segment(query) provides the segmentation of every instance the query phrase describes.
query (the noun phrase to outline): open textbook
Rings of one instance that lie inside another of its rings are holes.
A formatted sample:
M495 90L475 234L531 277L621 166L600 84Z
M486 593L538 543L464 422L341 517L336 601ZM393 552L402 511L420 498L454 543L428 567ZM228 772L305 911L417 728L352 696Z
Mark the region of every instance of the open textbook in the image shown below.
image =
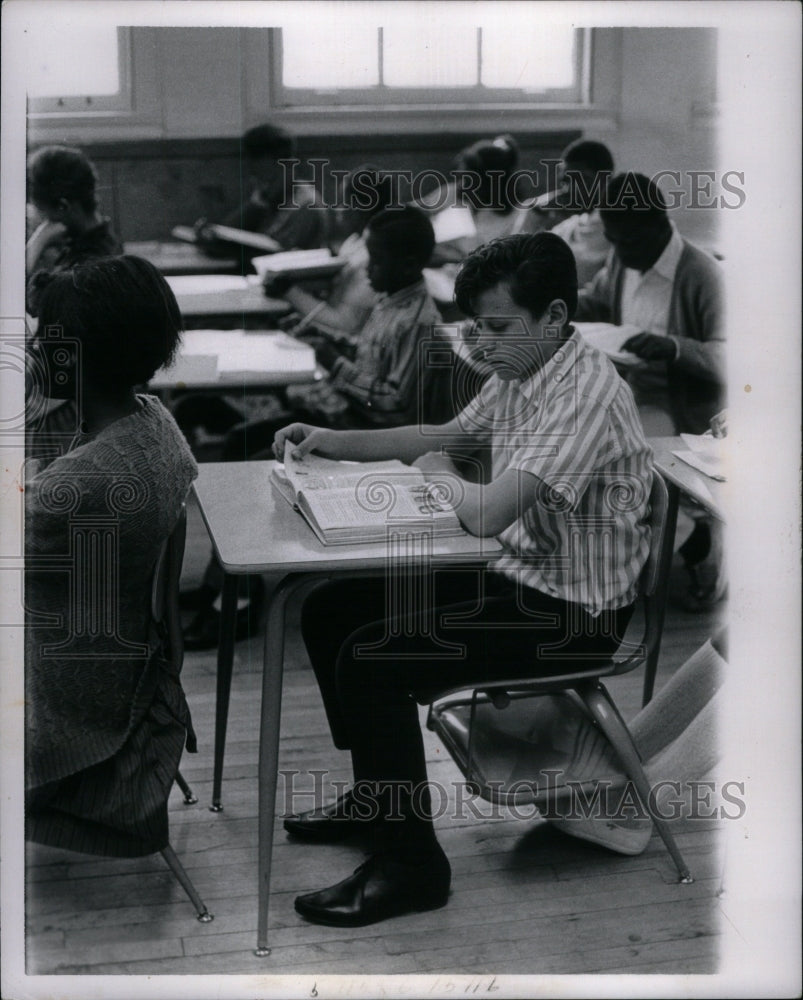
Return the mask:
M292 457L293 444L285 445L284 465L275 467L272 473L272 481L284 498L299 510L324 545L385 541L389 529L401 528L431 532L434 538L466 533L451 507L439 497L437 487L428 486L421 471L397 461L358 463L334 461L310 454L298 459Z
M220 240L231 242L267 252L275 252L283 250L281 244L269 236L219 224L210 224L205 227L211 235ZM175 226L171 232L172 236L176 239L191 243L198 243L197 235L193 227L185 226Z
M604 353L614 362L624 367L632 367L642 365L643 361L635 354L622 348L624 343L631 337L641 332L641 328L633 325L618 325L601 322L575 322L574 326L586 342Z
M306 250L294 250L254 257L251 262L260 278L279 275L298 280L333 276L345 265L347 259L333 256L327 248Z

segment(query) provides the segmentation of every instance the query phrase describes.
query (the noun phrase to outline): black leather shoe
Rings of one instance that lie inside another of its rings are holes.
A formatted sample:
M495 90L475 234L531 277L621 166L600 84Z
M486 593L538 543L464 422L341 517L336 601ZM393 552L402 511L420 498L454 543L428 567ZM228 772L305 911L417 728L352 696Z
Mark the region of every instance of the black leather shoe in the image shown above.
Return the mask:
M329 805L285 818L284 829L293 837L310 842L325 843L339 842L357 833L367 833L369 824L368 820L354 815L353 794L350 790Z
M407 913L430 910L444 906L448 900L451 875L450 863L439 847L434 847L420 864L407 864L388 854L373 855L348 878L330 888L296 897L295 909L301 916L314 923L340 927L357 927L364 926Z
M184 631L184 646L186 651L198 651L214 649L218 646L220 626L220 612L212 608L208 608L198 613ZM256 635L259 630L259 609L251 605L239 609L236 614L235 641L239 641Z

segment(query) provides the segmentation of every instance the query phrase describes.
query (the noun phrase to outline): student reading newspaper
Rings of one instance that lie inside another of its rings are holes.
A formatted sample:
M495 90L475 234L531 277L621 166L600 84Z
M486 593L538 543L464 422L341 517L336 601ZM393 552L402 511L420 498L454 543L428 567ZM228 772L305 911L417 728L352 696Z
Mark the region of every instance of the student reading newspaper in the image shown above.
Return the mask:
M302 633L320 688L336 747L351 750L355 786L333 805L286 819L285 826L293 836L323 843L365 830L372 848L368 860L342 882L296 898L296 910L309 921L342 926L362 926L410 911L438 908L448 901L452 870L434 832L416 698L427 702L437 691L477 681L563 671L566 657L610 657L617 649L629 620L649 546L648 505L653 467L630 389L604 355L585 344L571 324L577 301L576 265L568 245L551 233L505 236L478 249L465 260L456 282L457 305L476 320L471 333L473 355L492 373L477 397L453 420L441 426L335 431L297 422L277 434L273 452L280 458L289 441L299 456L314 452L333 459L368 461L397 458L422 470L435 494L449 494L463 527L477 536L497 536L504 553L484 572L441 572L389 621L385 589L374 580L339 580L317 591L302 607ZM451 456L491 445L491 480L483 484L460 478Z

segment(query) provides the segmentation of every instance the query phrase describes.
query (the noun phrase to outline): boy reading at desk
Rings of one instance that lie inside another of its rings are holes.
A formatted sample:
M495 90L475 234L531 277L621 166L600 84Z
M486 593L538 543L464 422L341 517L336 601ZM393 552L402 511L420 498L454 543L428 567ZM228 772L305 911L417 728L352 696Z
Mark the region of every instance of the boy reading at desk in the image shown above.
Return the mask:
M270 285L272 294L285 299L293 308L291 333L308 331L311 336L317 334L337 339L355 339L377 302L377 293L369 283L367 273L368 255L366 240L368 224L377 213L389 207L393 199L392 177L367 163L358 167L346 178L343 191L344 208L338 217L342 239L336 254L346 263L332 280L325 299L314 295L308 281L275 281Z
M40 222L28 239L26 246L26 311L32 317L38 316L40 294L54 275L90 261L122 254L122 245L110 226L110 220L101 213L96 197L97 177L94 166L80 149L54 145L40 148L30 156L27 166L28 199ZM29 457L53 455L67 448L79 425L75 400L41 401L43 409L33 428L29 423L26 445Z
M551 233L503 237L472 252L457 276L456 296L463 313L474 317L472 353L492 373L477 397L455 418L442 426L408 426L372 431L332 431L297 422L277 434L273 452L280 458L288 441L300 455L312 452L342 460L401 459L422 469L436 494L447 490L463 526L474 535L498 537L504 554L485 571L437 571L414 606L389 616L384 587L373 580L343 579L319 589L302 607L302 633L325 705L335 745L351 751L355 786L333 805L285 819L286 829L294 836L322 843L363 831L370 833L372 852L367 862L342 883L297 898L296 911L313 922L358 927L410 911L438 908L448 901L451 867L435 837L416 698L425 703L439 691L487 680L563 672L567 658L608 658L617 650L631 614L649 545L648 504L653 467L630 389L604 355L585 344L571 324L577 301L576 266L567 244ZM460 479L451 456L490 444L492 455L491 480L483 485Z
M627 173L616 176L610 183L600 214L613 251L606 264L580 294L577 318L638 326L641 332L625 341L622 348L635 354L644 362L631 370L628 376L648 435L704 434L711 420L725 405L725 344L723 278L718 261L680 236L668 215L665 201L655 183L639 173ZM681 602L687 611L707 611L723 597L726 588L721 523L696 511L694 531L679 549L692 582Z
M294 180L293 173L296 149L295 138L284 129L267 123L250 129L243 135L241 143L245 174L252 189L249 199L221 221L223 225L272 237L284 250L317 248L325 245L327 236L327 211L313 185ZM249 258L264 251L246 248L237 244L217 240L207 229L207 219L200 219L195 224L198 243L210 255Z
M286 397L293 414L235 426L227 435L222 455L224 461L244 460L271 446L277 431L293 419L305 419L336 428L363 428L399 426L415 420L420 394L428 389L419 379L420 343L429 336L441 318L425 287L421 272L434 247L434 234L427 215L410 205L379 212L369 223L366 239L368 254L368 279L379 299L358 336L355 350L327 338L316 347L316 359L329 374L316 385L288 387ZM211 562L201 587L184 595L184 602L199 609L185 632L185 648L192 650L213 648L218 641L219 619L214 603L222 585L219 569ZM252 587L250 606L243 605L238 613L237 636L241 639L253 633L259 621ZM176 410L176 419L183 428L182 414ZM252 581L258 599L259 583Z
M39 271L55 273L92 259L122 254L122 246L110 226L110 220L100 213L96 196L97 176L93 165L79 149L60 146L45 146L31 155L27 167L28 199L42 220L26 243L26 274L30 277Z

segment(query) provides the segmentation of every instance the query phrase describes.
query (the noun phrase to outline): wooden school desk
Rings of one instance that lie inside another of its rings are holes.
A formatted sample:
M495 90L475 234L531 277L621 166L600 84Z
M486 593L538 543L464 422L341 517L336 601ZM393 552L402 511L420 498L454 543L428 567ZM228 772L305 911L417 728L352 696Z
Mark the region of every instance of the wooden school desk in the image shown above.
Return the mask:
M210 257L197 247L187 242L173 241L134 241L123 244L125 253L142 257L148 260L164 275L199 275L220 273L231 274L240 274L240 261L232 259Z
M700 505L708 512L721 521L725 520L725 508L727 483L710 478L673 454L689 450L680 436L647 439L653 451L656 471L663 476L668 488L667 530L674 538L676 527L681 493ZM643 705L652 699L655 671L645 674L643 694ZM658 612L662 619L658 626L662 628L665 608Z
M259 749L258 806L258 923L256 955L269 955L267 931L277 780L286 609L291 598L302 589L309 591L334 577L373 574L381 577L389 567L419 571L427 566L482 566L502 550L495 538L481 539L467 535L437 540L410 539L401 528L384 543L322 546L306 522L269 483L273 462L202 463L194 490L217 557L225 573L222 598L221 633L218 655L213 811L219 811L223 760L233 659L238 575L257 573L279 573L284 575L269 600L265 632Z
M181 348L174 364L157 372L149 383L151 389L165 391L190 389L227 390L268 387L278 388L293 384L311 382L316 378L317 369L313 347L278 331L192 330L184 333Z
M721 521L725 520L725 508L727 484L709 477L691 466L673 453L687 451L687 446L680 437L663 437L647 439L654 453L655 466L667 482L669 492L670 512L676 517L681 492L693 500Z
M182 316L190 323L203 319L205 326L218 325L211 321L213 317L234 319L241 327L245 318L273 319L290 311L290 305L283 300L266 296L259 276L245 277L237 275L214 274L168 276L167 280L175 294Z

